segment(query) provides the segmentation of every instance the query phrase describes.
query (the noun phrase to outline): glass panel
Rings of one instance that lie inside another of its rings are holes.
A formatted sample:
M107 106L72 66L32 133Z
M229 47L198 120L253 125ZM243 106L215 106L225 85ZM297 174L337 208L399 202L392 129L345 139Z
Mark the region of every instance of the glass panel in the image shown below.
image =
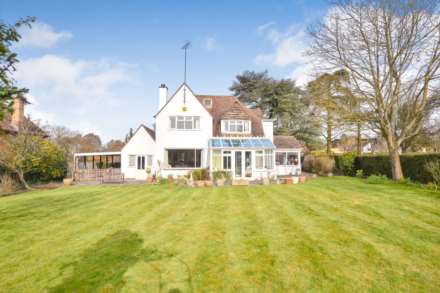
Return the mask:
M251 141L248 139L243 139L244 140L241 140L243 148L244 147L252 147Z
M276 152L276 165L286 165L286 153L284 152Z
M131 167L135 167L136 157L135 155L129 155L129 161L128 166Z
M220 170L221 168L222 161L221 160L221 151L219 150L215 150L211 153L213 154L212 162L213 166L213 170Z
M236 151L235 154L235 176L238 177L242 177L242 152L240 151Z
M241 121L238 121L236 122L237 126L236 125L237 129L236 131L239 132L243 132L243 121L239 120Z
M198 129L196 130L200 129L200 117L194 117L194 129Z
M211 139L211 146L214 147L222 147L221 140L219 139Z
M171 116L170 119L170 127L171 129L175 129L176 127L176 118L175 116Z
M201 150L197 150L191 149L190 150L184 149L176 150L167 150L168 159L168 163L171 167L176 168L189 168L200 167L201 165Z
M261 139L260 141L263 146L266 147L273 147L273 146L272 142L268 139Z
M186 118L185 116L185 129L189 130L193 129L193 117L191 117L187 116Z
M271 150L265 150L265 168L268 169L273 169L273 151Z
M231 168L231 152L229 151L224 151L223 154L223 169L228 170L232 169Z
M263 169L264 165L264 156L263 151L256 151L255 154L255 163L256 169Z
M153 156L151 155L147 155L147 166L152 166L153 160Z
M235 147L241 147L241 141L238 139L232 139L231 142L232 142L232 146Z
M177 119L177 129L184 129L184 117L180 116L178 116Z
M252 152L250 151L246 151L245 154L245 176L248 177L252 177Z
M231 147L232 145L231 140L229 139L222 139L222 143L224 147Z
M298 163L298 154L295 152L288 152L287 155L287 165L297 165Z

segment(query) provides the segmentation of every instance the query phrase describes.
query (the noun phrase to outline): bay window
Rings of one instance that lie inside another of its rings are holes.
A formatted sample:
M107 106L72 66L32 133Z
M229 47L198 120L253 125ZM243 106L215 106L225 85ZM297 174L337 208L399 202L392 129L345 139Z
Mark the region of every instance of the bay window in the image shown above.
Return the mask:
M168 165L172 168L201 168L201 156L202 150L198 149L168 149L167 152L167 159Z

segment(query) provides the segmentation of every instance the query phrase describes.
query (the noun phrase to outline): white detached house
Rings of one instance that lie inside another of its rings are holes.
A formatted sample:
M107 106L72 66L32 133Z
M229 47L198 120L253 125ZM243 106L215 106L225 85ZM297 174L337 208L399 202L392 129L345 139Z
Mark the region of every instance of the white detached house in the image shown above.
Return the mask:
M81 153L75 154L75 167L78 171L86 169L109 168L120 169L126 179L133 179L142 180L147 178L147 169L161 177L185 175L194 169L207 168L211 172L218 170L225 170L231 172L232 178L253 180L265 177L301 173L300 154L303 146L292 136L273 136L273 121L263 118L262 112L258 109L250 109L245 106L233 96L196 95L187 84L183 83L173 95L169 96L167 87L163 84L159 87L159 109L155 116L155 130L151 129L143 125L139 126L132 137L120 152Z

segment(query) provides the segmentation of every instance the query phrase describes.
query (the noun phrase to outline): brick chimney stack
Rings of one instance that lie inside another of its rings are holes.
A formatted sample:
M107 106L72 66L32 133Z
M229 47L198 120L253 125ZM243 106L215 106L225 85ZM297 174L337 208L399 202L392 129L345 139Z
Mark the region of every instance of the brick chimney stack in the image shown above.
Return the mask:
M23 124L24 120L24 106L27 102L24 97L20 96L15 96L13 99L13 112L11 118L11 123L14 127L18 128Z

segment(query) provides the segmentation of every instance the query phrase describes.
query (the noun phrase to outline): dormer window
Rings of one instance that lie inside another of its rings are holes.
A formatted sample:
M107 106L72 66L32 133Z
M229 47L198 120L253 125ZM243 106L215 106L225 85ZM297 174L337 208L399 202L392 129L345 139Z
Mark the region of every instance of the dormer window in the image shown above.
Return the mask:
M203 101L203 105L207 108L211 108L212 106L212 99L210 98L204 98Z
M222 120L221 123L221 127L222 133L250 133L251 131L251 121L249 120Z

